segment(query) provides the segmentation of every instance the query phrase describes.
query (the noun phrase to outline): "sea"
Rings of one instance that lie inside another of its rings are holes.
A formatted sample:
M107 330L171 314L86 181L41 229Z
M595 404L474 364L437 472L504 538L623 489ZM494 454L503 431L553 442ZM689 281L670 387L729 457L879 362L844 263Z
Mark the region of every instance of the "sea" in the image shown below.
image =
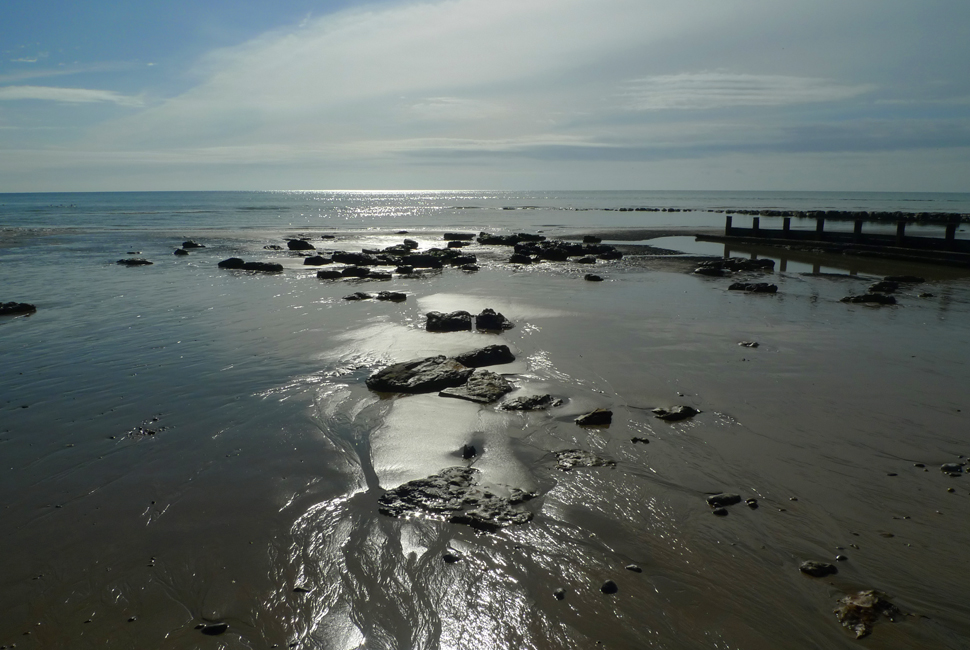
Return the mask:
M735 192L268 191L0 194L0 302L31 302L36 313L0 318L0 648L419 648L476 649L655 648L659 649L962 648L970 647L970 417L970 269L696 241L695 234L720 232L733 210L863 210L970 214L970 194ZM303 238L320 253L384 248L412 238L421 250L445 246L444 233L481 231L576 239L595 233L625 252L621 260L510 265L508 247L471 244L478 271L449 268L383 279L322 280L286 242ZM517 412L434 394L390 395L370 392L365 379L389 364L438 355L452 356L491 344L509 345L516 361L491 368L514 385L509 397L551 393L563 403L543 411ZM383 494L451 467L474 467L483 491L533 494L520 507L533 514L530 522L486 532L426 513L400 518L380 514ZM695 264L725 256L775 260L773 270L739 277L777 285L777 293L751 295L726 288L736 279L693 275ZM502 312L515 326L505 332L427 332L427 312ZM892 605L855 630L839 624L843 599L870 590ZM840 302L888 276L911 276L895 291L896 305L877 307ZM282 264L280 274L221 269L217 262L231 257ZM557 451L590 451L607 464L562 471ZM613 412L609 426L579 427L575 419L599 407ZM690 406L700 413L673 423L657 418L652 409ZM737 493L743 501L715 516L707 496ZM350 293L403 292L406 301L345 300ZM799 571L806 560L830 564L834 572L818 578ZM942 226L913 226L911 232L939 237ZM173 255L189 239L203 246ZM119 265L133 257L152 265Z

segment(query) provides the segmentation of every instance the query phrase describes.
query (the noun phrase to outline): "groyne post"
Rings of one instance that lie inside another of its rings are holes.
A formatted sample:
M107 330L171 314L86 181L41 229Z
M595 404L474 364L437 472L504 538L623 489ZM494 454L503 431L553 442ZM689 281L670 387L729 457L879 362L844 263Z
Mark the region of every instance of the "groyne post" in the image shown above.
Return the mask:
M946 225L945 238L945 245L948 250L952 250L955 246L955 235L958 223L950 223Z
M862 232L864 220L858 219L854 223L854 241L858 242L862 240Z
M732 227L733 215L726 215L725 220L725 236L732 236Z
M897 222L896 237L896 246L902 246L904 242L905 234L906 220L901 220Z
M785 217L783 221L783 228L784 238L787 239L790 232L791 221L791 217Z
M824 217L817 217L816 230L816 239L820 240L824 239L824 227L825 221Z
M752 222L752 236L757 238L760 234L760 217L753 217Z

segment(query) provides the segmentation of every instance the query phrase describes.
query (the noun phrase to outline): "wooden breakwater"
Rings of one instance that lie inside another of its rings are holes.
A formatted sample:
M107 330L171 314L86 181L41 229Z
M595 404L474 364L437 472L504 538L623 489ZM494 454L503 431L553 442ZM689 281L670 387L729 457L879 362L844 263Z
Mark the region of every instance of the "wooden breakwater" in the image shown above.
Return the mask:
M752 217L751 227L740 227L733 224L733 215L726 215L724 235L704 235L697 238L708 241L740 242L764 245L820 249L825 251L966 266L970 266L970 240L957 238L956 233L960 223L954 220L941 224L941 236L914 236L906 233L908 220L902 218L896 222L895 234L864 232L866 219L855 219L853 232L825 230L826 216L816 216L814 229L791 229L791 217L784 217L782 229L761 228L760 216Z

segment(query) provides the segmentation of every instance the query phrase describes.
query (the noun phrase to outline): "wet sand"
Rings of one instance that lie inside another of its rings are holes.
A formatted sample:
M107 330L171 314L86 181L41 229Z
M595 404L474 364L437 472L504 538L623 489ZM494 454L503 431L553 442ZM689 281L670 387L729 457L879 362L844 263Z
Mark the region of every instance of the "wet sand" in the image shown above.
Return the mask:
M797 252L771 273L712 279L689 274L701 255L657 255L666 238L686 231L599 233L629 246L623 260L588 266L571 263L507 265L508 248L472 246L482 269L476 274L451 269L387 281L319 281L297 255L262 250L286 233L185 233L210 246L181 259L170 256L175 233L150 233L137 245L157 264L134 270L115 266L130 244L111 234L36 247L30 255L65 255L85 274L23 258L17 300L42 295L36 315L0 322L3 367L0 437L4 510L0 568L0 644L20 648L148 647L169 648L577 648L834 648L860 645L831 613L840 597L864 589L879 589L907 615L896 622L880 621L864 644L881 648L959 648L970 640L967 590L970 484L940 472L941 464L966 461L970 281L952 270ZM431 395L383 396L368 391L363 380L389 363L438 354L452 355L499 341L511 347L517 360L494 368L518 387L510 396L549 392L566 402L547 411L519 413ZM426 517L390 518L377 513L383 492L448 467L471 465L494 490L534 490L531 522L489 534ZM424 313L495 308L516 324L505 333L427 333ZM928 282L900 289L896 307L875 308L838 302L886 274L922 274ZM216 261L236 255L283 262L282 275L217 270ZM334 246L352 251L400 242L402 236L374 230L342 233ZM555 451L579 448L615 461L615 467L557 469ZM704 497L721 491L758 499L759 509L730 505L728 517L714 517ZM405 303L347 302L342 296L357 291L406 291ZM747 295L725 289L736 278L774 282L776 295ZM669 424L650 410L680 404L697 407L699 416ZM596 407L614 411L609 428L579 427L573 420ZM805 559L834 563L838 574L814 579L797 570ZM413 233L423 248L440 244L440 232ZM196 627L227 622L226 632L210 637ZM474 444L480 455L463 461L462 445ZM582 281L591 270L606 278L601 284ZM617 594L599 591L606 579L616 581Z

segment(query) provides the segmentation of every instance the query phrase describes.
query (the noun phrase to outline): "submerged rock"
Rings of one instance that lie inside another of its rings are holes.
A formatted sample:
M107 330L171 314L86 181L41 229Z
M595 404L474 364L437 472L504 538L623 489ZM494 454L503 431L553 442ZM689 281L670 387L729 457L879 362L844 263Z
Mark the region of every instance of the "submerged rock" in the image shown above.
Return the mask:
M303 264L306 265L320 266L321 265L331 264L334 261L330 258L327 258L320 255L305 257Z
M357 292L343 297L344 300L352 301L356 301L372 299L373 297L372 295L364 292Z
M189 255L188 251L180 248L174 251L174 255L177 256L185 256Z
M475 235L472 233L455 233L447 232L443 234L443 239L446 241L472 241L475 239Z
M414 480L388 491L378 499L379 512L385 516L400 517L418 513L436 516L452 523L468 525L481 530L494 530L531 521L532 512L513 507L509 500L477 487L478 470L467 467L451 467L427 478Z
M186 249L192 249L205 248L205 246L201 244L195 242L191 240L187 240L182 243L181 248Z
M856 303L880 305L896 305L896 300L894 296L877 293L867 293L867 294L852 296L847 296L841 299L840 302L849 303Z
M475 325L478 330L487 330L496 331L510 329L515 325L502 314L497 312L490 308L486 308L475 317Z
M446 314L441 312L433 311L427 314L426 330L430 332L440 332L471 331L472 327L472 318L470 313L466 311L456 311Z
M601 276L594 274L587 274L583 276L585 281L594 282L601 282L604 280Z
M694 269L693 273L696 274L711 277L723 277L726 273L720 266L701 266Z
M753 293L776 293L778 288L776 285L768 283L748 283L739 282L731 284L728 288L728 290L742 291Z
M330 280L335 279L339 279L343 277L340 271L332 270L321 270L317 272L316 278L321 279L326 279Z
M241 266L242 270L274 273L283 271L283 266L278 263L263 262L257 261L246 262Z
M700 411L689 406L680 405L669 408L671 409L657 408L651 410L657 418L668 421L676 421L686 419L694 416L700 413Z
M504 395L513 390L513 386L499 374L488 371L480 370L470 375L465 383L460 386L445 389L439 392L439 396L457 398L480 403L491 403L498 400Z
M838 573L838 568L831 564L813 561L805 561L798 567L801 572L814 577L824 577Z
M510 363L515 361L515 357L512 353L507 345L491 345L479 349L463 353L454 357L456 361L465 366L475 368Z
M439 391L464 384L475 370L466 367L452 359L441 355L391 365L372 375L365 382L369 389L380 392L413 393L422 393Z
M857 639L865 637L872 632L872 626L883 616L894 622L901 614L900 610L894 605L880 596L875 590L865 590L844 597L838 601L838 605L834 611L837 618L842 625L855 634Z
M140 258L127 258L116 261L116 263L120 265L131 266L138 266L151 265L154 263L146 259Z
M506 401L500 406L504 410L515 410L528 411L541 410L562 405L564 401L549 394L535 395L517 397Z
M3 303L0 303L0 315L21 315L36 312L37 309L35 305L27 303L7 302Z
M605 409L596 409L596 410L581 416L575 420L576 424L583 426L590 426L607 425L611 424L613 414L611 410Z
M361 278L369 276L371 272L369 268L360 266L347 266L340 271L341 276L346 277L357 277Z
M312 244L307 241L299 239L292 239L287 241L287 247L291 250L315 250L315 248Z
M377 300L383 301L400 302L406 301L407 297L407 294L401 292L381 291L375 296Z
M742 499L740 495L728 493L719 493L706 497L706 502L712 507L723 507L740 503Z
M615 461L603 458L596 455L591 452L576 449L555 452L557 459L557 468L563 471L568 471L577 467L615 467Z

